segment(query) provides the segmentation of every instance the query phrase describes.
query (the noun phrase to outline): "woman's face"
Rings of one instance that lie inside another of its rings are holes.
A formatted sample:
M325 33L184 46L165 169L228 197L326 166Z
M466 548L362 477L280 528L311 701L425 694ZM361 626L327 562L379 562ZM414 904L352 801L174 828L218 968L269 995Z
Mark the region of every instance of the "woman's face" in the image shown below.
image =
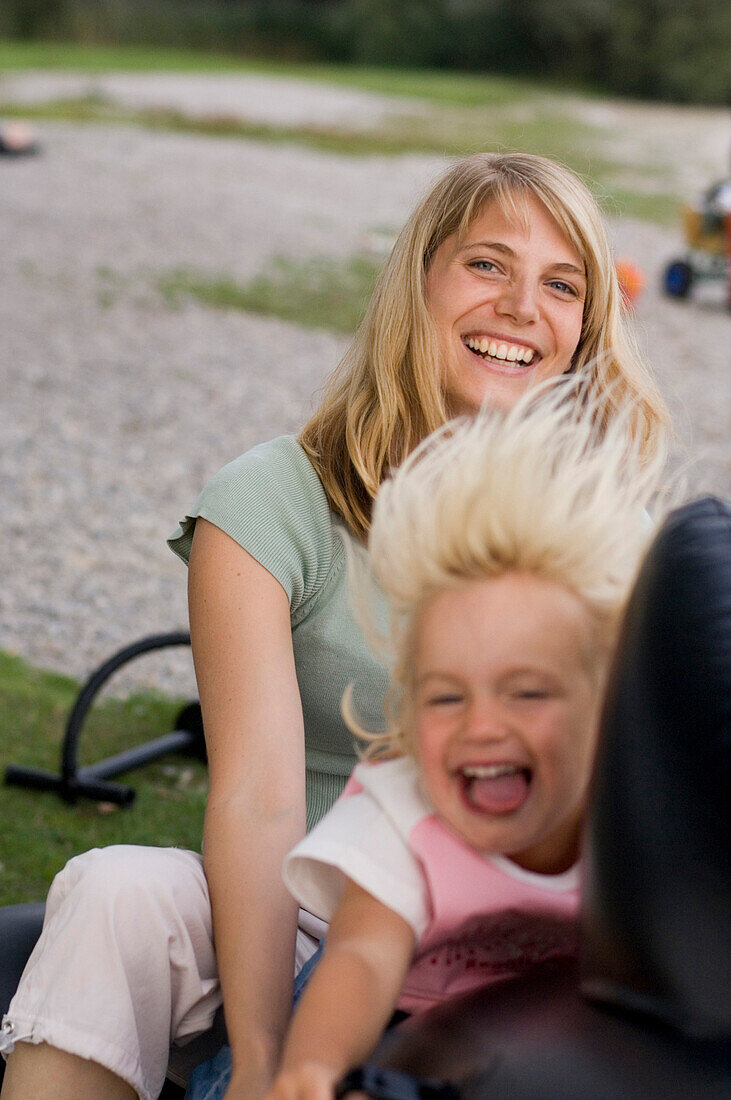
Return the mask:
M439 335L448 408L451 415L475 412L485 399L494 407L509 409L529 386L569 370L581 333L587 282L584 262L544 206L533 197L526 197L527 222L525 228L511 222L497 201L486 204L462 238L454 233L438 247L427 274L427 302Z

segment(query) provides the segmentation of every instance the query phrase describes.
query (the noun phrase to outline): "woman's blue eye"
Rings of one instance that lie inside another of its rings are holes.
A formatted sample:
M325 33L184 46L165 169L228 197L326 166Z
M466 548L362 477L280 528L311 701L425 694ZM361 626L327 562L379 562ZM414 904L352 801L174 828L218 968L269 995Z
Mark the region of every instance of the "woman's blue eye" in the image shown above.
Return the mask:
M567 283L560 280L553 280L550 285L551 285L561 293L567 294L573 297L577 297L578 293L575 287Z
M496 264L488 260L474 260L470 266L478 270L491 271L495 271L499 270Z

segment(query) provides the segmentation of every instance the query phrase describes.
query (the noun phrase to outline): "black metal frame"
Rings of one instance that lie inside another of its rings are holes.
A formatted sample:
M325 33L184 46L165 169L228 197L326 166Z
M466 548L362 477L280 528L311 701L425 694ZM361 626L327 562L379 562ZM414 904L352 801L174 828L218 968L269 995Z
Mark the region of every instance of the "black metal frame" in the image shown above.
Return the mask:
M134 803L136 791L130 786L106 782L109 778L157 759L170 752L184 753L206 761L206 752L200 706L197 701L189 702L177 715L174 730L150 741L91 765L79 768L78 761L79 740L86 716L98 693L106 682L119 668L139 656L159 649L190 644L190 635L184 631L148 636L117 652L95 671L81 689L68 718L61 753L60 774L12 764L6 768L4 779L7 785L54 791L72 805L80 796L128 807Z

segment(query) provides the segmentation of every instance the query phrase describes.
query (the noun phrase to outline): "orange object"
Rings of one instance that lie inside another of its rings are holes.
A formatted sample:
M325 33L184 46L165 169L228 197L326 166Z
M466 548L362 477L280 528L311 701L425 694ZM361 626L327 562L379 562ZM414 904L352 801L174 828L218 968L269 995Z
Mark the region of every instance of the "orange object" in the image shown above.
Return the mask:
M623 299L623 303L626 309L633 309L636 304L645 285L645 276L641 269L631 260L621 257L616 263L616 272Z

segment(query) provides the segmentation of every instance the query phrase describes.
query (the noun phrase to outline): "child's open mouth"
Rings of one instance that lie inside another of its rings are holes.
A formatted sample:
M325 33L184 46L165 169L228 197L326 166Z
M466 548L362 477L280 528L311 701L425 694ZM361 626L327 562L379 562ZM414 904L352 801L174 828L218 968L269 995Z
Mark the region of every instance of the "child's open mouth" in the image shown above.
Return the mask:
M460 771L464 799L471 809L492 814L506 814L514 812L521 807L528 797L532 775L531 769L506 763L490 765L470 765L463 767Z
M463 342L469 351L485 361L505 369L517 371L523 369L536 366L541 357L540 353L534 348L529 346L492 338L488 336L475 336L463 336Z

